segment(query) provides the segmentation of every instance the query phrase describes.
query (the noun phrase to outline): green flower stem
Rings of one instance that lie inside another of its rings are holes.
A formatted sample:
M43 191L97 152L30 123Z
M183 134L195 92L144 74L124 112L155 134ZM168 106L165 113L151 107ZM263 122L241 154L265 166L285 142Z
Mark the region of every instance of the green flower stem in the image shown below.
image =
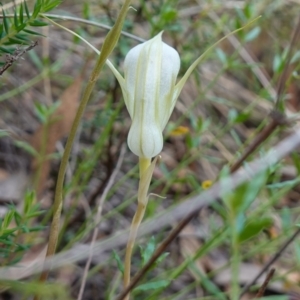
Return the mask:
M143 175L150 165L151 164L151 160L146 158L139 158L139 162L140 174L140 178L142 178L142 174Z
M150 181L148 176L147 171L151 164L151 159L141 158L139 159L140 177L138 192L138 204L137 209L132 221L131 227L126 249L124 269L124 288L126 288L130 283L131 260L132 254L133 249L137 234L138 229L144 216L147 205L148 199L148 195L147 197ZM124 300L129 300L130 296L129 292Z
M231 248L232 246L231 265L231 278L232 276L230 294L230 299L235 300L239 300L240 290L240 285L239 274L241 258L240 250L240 246L238 238L237 223L237 217L235 214L232 219L234 220L231 225L232 237L232 243Z
M59 170L55 193L53 212L53 218L51 226L46 257L54 255L56 249L59 232L61 214L63 202L63 189L64 179L68 163L76 133L78 128L86 106L89 100L95 84L102 68L106 62L107 59L113 50L119 38L124 21L131 1L130 0L126 0L122 8L115 24L107 35L102 47L101 52L97 59L96 64L91 74L75 117L75 119L72 125L71 131L67 141ZM49 271L44 271L41 275L40 280L44 281L47 279Z
M72 126L71 131L66 144L61 163L59 170L55 194L53 210L53 218L51 226L47 252L46 257L52 256L55 253L59 231L60 219L62 209L63 199L63 189L64 179L67 167L73 144L79 124L94 87L96 80L97 76L100 72L102 65L99 57L95 68L93 71L85 91L82 101L81 101ZM43 281L47 279L48 275L48 271L42 272L41 280Z

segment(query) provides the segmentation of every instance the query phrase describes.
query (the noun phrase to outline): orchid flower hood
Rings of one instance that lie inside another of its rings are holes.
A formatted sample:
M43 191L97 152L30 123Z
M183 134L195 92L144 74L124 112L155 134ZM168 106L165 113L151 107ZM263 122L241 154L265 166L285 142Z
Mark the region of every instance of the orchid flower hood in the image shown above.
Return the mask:
M126 106L130 115L132 122L128 137L128 145L133 153L142 158L150 158L154 157L160 153L163 147L163 138L162 133L168 121L176 103L178 97L186 81L193 71L209 51L225 38L225 37L210 47L200 56L194 61L180 80L176 83L177 76L180 68L180 59L176 50L162 41L162 32L149 40L136 46L129 51L125 58L124 67L124 78L108 59L107 64L116 77L120 84Z
M123 92L127 108L132 120L132 124L128 136L128 145L132 152L140 157L150 158L155 156L160 153L163 147L163 139L162 132L166 125L173 110L175 104L174 93L175 85L180 66L180 59L176 50L161 41L161 33L152 39L144 43L138 45L129 51L125 59L124 66L124 74L125 84Z

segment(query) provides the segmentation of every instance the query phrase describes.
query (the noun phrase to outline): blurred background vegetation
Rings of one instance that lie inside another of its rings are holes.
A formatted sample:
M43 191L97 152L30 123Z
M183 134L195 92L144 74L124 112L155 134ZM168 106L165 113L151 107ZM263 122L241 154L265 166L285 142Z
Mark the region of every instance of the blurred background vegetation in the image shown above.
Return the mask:
M146 214L146 219L152 219L208 188L219 178L228 174L228 170L257 136L271 121L270 113L275 109L276 93L284 68L288 67L288 75L284 83L285 90L278 110L289 117L298 117L300 87L298 71L300 58L299 39L294 45L290 62L287 58L300 10L300 2L296 0L227 1L217 0L134 0L126 18L122 35L110 59L121 73L124 58L130 48L164 30L163 40L179 52L181 60L180 78L197 57L223 36L261 15L254 24L218 45L192 75L185 86L165 131L165 142L161 160L155 170L150 192L162 197L151 197ZM78 38L49 22L42 14L46 13L58 23L78 34L100 50L109 27L113 25L122 5L122 0L68 0L10 1L2 2L0 26L0 180L0 267L8 267L9 280L0 279L1 299L30 299L36 292L44 299L77 299L86 261L67 262L51 272L49 283L37 283L37 275L26 274L26 269L43 260L47 244L53 197L59 164L81 95L97 55ZM200 211L161 257L158 262L133 291L132 299L236 299L242 289L280 249L297 228L299 219L300 171L299 152L295 150L291 155L251 181ZM128 228L135 210L138 177L137 172L137 159L125 145L131 120L126 110L119 85L109 68L104 67L83 117L69 164L65 182L64 205L57 253L69 250L88 252L95 223L95 215L99 205L103 209L97 240L112 237L122 229ZM115 299L122 289L122 264L125 247L117 247L93 257L82 299ZM300 299L300 241L296 236L273 265L276 271L264 292L265 299ZM133 273L137 272L149 259L157 245L167 236L174 224L139 239L133 259ZM298 125L296 121L288 126L279 126L252 154L247 161L260 157L290 133ZM264 274L240 299L254 299L265 278ZM105 202L100 200L114 171L117 177L105 197ZM120 168L116 169L118 159L122 163Z

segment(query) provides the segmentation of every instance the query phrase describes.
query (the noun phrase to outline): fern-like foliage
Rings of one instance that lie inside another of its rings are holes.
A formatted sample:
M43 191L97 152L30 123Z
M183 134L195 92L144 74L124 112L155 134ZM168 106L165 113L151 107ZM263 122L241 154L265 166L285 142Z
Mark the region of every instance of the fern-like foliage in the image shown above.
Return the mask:
M9 17L9 11L5 12L2 8L2 23L0 23L0 57L4 54L13 54L17 46L22 45L28 45L32 43L31 39L33 35L41 35L33 29L35 27L46 26L49 24L41 20L40 14L45 13L51 10L60 4L63 0L36 0L32 12L28 7L26 2L21 3L18 8L14 8L13 17Z

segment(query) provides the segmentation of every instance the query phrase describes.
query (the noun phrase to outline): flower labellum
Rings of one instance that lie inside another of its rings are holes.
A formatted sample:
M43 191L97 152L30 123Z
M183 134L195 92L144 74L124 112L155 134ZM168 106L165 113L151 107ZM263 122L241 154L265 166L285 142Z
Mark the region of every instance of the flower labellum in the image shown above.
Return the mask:
M125 102L132 120L132 124L129 132L128 141L128 145L132 152L140 157L151 158L160 153L163 147L163 139L162 132L166 125L174 108L176 102L175 89L176 80L180 66L180 59L176 50L163 42L161 38L162 33L159 34L147 42L138 45L129 51L125 59L124 68L124 83L122 88Z

